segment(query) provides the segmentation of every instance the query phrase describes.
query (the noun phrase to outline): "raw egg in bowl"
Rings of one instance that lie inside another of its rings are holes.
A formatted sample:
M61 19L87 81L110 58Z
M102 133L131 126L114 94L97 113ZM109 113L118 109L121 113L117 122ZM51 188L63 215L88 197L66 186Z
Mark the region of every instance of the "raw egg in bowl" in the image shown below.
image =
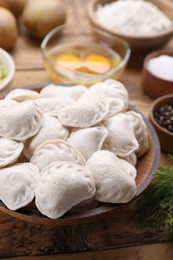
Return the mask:
M76 33L73 39L69 39L67 34L70 30L70 26L63 25L51 30L41 43L41 51L46 68L53 82L61 82L71 84L83 84L89 86L95 83L111 78L118 79L124 71L130 56L130 48L127 42L118 37L111 36L110 34L92 27L92 33L90 39L84 34L80 34L76 28Z

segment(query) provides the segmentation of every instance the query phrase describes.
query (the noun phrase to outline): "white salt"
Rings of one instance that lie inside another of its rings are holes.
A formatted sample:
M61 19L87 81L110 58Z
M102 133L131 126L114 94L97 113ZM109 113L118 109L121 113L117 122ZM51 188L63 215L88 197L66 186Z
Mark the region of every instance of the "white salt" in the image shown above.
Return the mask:
M153 35L164 30L172 25L172 21L160 10L152 3L141 0L120 0L103 5L99 5L95 13L97 19L100 24L109 29L116 31L134 35Z
M148 70L154 75L158 77L166 80L173 81L173 57L166 55L160 55L160 56L150 59L148 63Z

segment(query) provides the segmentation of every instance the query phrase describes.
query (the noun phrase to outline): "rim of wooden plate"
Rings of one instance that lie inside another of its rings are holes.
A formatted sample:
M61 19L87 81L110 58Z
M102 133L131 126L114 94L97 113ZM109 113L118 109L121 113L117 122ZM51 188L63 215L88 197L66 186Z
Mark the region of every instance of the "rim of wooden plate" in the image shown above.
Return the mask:
M27 206L15 211L9 210L1 200L0 203L0 211L1 211L21 220L22 220L39 224L50 225L55 225L64 226L69 225L80 224L84 223L105 217L110 215L116 210L129 204L133 201L140 195L141 195L151 182L153 178L155 172L159 165L160 159L160 146L157 135L154 129L148 120L134 106L130 104L129 109L137 112L141 114L148 128L149 138L149 149L147 153L138 160L137 167L137 176L136 180L137 186L137 192L135 196L132 200L127 203L120 204L106 203L102 203L92 208L85 208L78 210L73 210L68 212L60 218L56 219L51 219L43 215L33 206L34 204L32 203ZM37 91L39 92L42 88L53 83L47 82L49 83L43 83L28 85L19 88L24 88ZM0 99L2 99L11 91L4 91L0 93ZM68 84L61 83L56 85L71 86Z

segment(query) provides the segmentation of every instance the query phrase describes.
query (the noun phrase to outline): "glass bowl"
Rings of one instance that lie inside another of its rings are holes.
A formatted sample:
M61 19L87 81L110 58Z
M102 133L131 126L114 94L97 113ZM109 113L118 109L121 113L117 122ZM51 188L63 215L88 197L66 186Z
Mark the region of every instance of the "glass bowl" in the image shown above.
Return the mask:
M11 55L6 51L4 49L0 48L0 90L1 90L8 86L12 80L14 76L15 72L15 64L13 59Z
M130 48L127 42L118 37L111 36L110 34L95 28L91 28L92 32L89 36L87 34L81 33L76 27L74 34L70 34L70 26L62 25L55 28L46 35L41 44L41 51L45 66L53 82L60 82L72 84L83 84L88 86L98 82L106 80L108 78L118 79L124 71L130 56Z

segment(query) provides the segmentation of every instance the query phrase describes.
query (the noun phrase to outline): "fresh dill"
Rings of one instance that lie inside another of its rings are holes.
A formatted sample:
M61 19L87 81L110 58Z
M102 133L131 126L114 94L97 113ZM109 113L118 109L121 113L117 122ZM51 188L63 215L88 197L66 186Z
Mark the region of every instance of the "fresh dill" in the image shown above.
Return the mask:
M155 173L153 181L141 197L137 200L136 205L135 214L133 214L133 221L140 227L141 227L160 228L165 234L166 238L169 242L173 242L173 167L169 166L161 166ZM173 157L172 155L168 157L173 161Z

